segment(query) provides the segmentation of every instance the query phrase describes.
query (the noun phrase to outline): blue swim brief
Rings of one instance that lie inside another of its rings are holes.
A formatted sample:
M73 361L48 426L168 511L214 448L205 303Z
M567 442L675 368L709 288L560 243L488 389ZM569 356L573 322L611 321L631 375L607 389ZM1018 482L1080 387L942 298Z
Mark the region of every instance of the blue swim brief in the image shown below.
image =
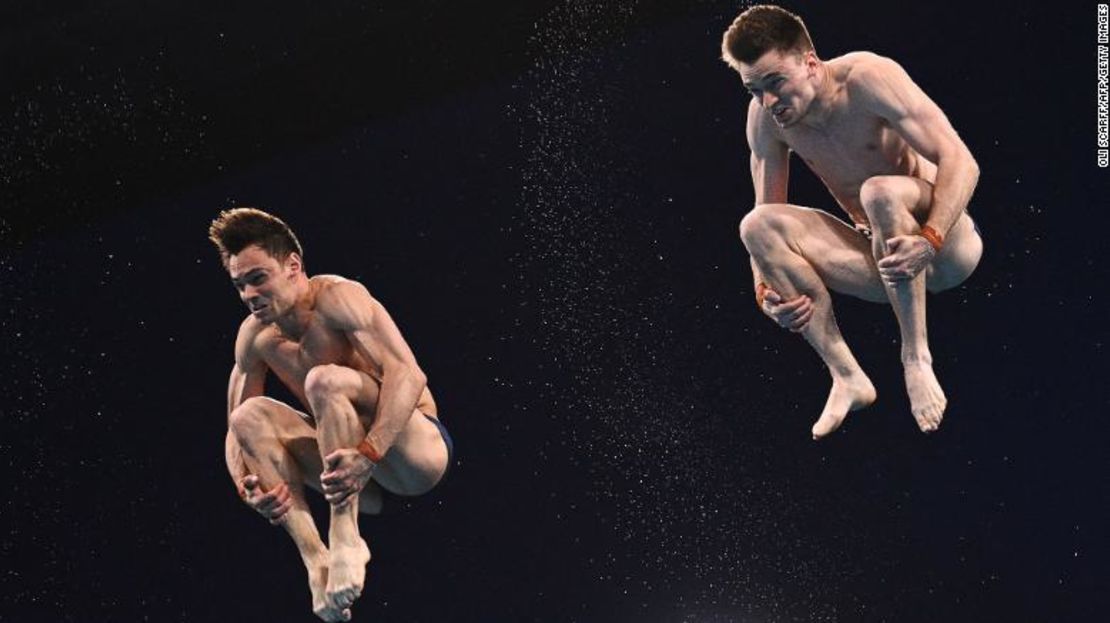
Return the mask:
M453 463L454 450L454 446L452 438L446 428L438 418L426 414L422 414L437 427L446 445L448 456L446 468L442 478L445 478L450 471Z

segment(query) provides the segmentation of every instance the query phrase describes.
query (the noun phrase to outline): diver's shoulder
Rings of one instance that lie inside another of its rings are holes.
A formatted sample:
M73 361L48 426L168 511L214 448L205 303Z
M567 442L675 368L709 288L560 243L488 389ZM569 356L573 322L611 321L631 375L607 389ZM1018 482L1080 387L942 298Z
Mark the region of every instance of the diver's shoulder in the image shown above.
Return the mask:
M849 53L828 62L834 73L839 79L850 84L870 81L879 78L883 75L893 71L902 71L900 65L891 58L867 51Z
M240 323L237 335L237 342L244 339L252 339L260 334L268 326L256 318L254 314L248 313Z
M869 51L853 51L825 61L828 64L835 67L853 68L858 67L865 67L893 62L891 58Z
M235 354L236 360L241 362L251 359L257 351L257 346L260 339L269 328L270 326L260 321L252 314L248 314L241 323L235 341Z
M314 276L310 278L310 284L317 304L329 302L336 297L341 297L349 293L369 294L368 290L361 282L338 275L328 274Z
M335 329L348 330L365 325L369 320L378 304L365 287L360 282L328 274L325 279L321 279L315 287L313 308L316 315L323 320L325 324Z
M318 274L309 277L309 283L314 288L324 288L339 283L350 281L353 281L343 276L332 274Z

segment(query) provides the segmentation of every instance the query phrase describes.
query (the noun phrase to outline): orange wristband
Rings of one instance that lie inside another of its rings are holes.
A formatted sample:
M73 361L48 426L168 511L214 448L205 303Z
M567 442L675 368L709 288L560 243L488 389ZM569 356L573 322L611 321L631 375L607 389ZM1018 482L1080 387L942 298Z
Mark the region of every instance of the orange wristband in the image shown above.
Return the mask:
M756 284L756 289L755 294L758 308L759 307L762 309L766 291L770 288L762 281Z
M921 229L918 235L926 239L938 254L943 246L943 238L936 230L926 224Z
M368 440L364 438L359 443L356 450L371 461L375 465L381 462L382 456L369 442Z

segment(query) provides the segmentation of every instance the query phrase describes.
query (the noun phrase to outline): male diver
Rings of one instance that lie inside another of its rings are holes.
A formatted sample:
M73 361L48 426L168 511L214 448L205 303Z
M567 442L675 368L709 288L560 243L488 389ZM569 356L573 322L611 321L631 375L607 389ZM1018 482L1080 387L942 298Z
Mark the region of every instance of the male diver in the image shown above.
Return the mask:
M428 492L442 479L451 461L452 441L438 418L436 406L417 361L385 308L360 283L332 275L307 276L301 245L289 227L276 217L254 208L238 208L222 212L208 230L234 285L250 312L240 325L228 390L227 466L241 496L249 506L288 532L306 566L314 613L327 622L350 620L350 608L362 591L370 552L357 524L357 513L379 513L384 491L410 496ZM322 492L331 507L327 547L323 543L305 502L304 485ZM270 371L299 399L304 412L264 395L264 379Z
M740 222L740 236L751 257L757 304L773 321L805 337L830 370L833 384L823 411L811 428L814 440L826 436L840 425L848 413L872 404L876 390L841 336L832 311L829 290L892 306L901 331L901 361L913 416L922 432L937 430L948 402L935 375L926 332L926 291L939 292L959 285L974 271L982 253L982 239L966 210L980 173L976 162L941 110L910 78L897 62L869 52L856 52L828 60L819 59L802 19L778 7L762 5L743 11L723 34L722 57L738 73L752 97L748 108L746 130L756 205ZM789 159L793 150L822 181L855 227L827 213L787 202Z

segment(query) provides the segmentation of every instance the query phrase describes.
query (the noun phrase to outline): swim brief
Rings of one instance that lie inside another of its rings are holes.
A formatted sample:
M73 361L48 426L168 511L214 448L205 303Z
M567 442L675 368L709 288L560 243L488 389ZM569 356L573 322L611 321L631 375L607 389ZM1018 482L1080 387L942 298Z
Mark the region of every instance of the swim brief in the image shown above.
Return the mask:
M446 445L448 455L447 460L447 466L441 480L447 476L451 469L453 463L454 447L453 441L447 429L438 418L422 413L429 421L436 425Z

